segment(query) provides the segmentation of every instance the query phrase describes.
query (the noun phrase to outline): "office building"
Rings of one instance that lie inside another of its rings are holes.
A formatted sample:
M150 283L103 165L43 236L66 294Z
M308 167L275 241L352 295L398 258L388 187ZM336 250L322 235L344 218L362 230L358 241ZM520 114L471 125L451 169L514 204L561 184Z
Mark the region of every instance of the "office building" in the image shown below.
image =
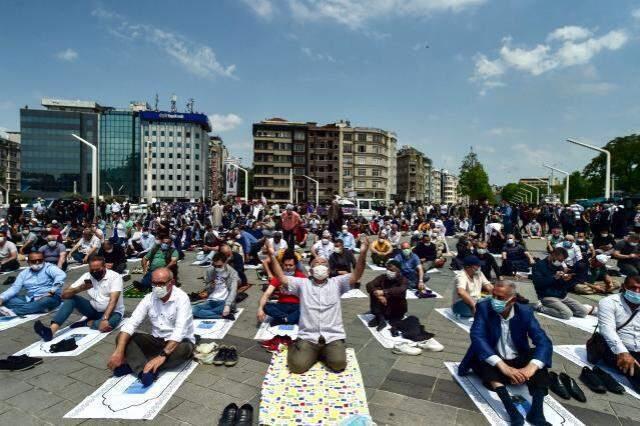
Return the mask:
M3 170L5 176L0 176L0 182L3 182L2 186L6 188L10 192L20 191L21 167L21 155L20 132L5 132L5 134L0 133L0 170ZM1 199L4 203L5 196Z
M412 147L408 146L403 146L397 153L397 199L403 201L423 203L428 198L426 197L428 185L430 181L427 177L430 173L430 161L423 153Z
M224 195L225 188L224 169L225 162L229 156L229 153L221 138L218 136L210 136L209 140L208 173L209 182L208 183L209 192L208 196L210 200L220 200Z
M143 164L143 193L147 196L149 178L151 185L150 191L153 198L164 200L185 200L206 198L208 176L209 132L211 128L207 115L197 113L184 113L160 111L140 111L138 114L140 121L143 144L142 150Z
M100 193L126 197L137 200L141 195L141 183L142 177L141 154L140 120L136 112L129 110L106 110L100 114L99 162L100 176Z
M431 202L436 203L440 203L455 204L464 201L464 198L458 195L458 177L450 173L444 169L433 169L431 173Z
M20 110L21 142L21 191L28 196L59 197L70 195L75 192L84 197L89 197L91 193L91 150L70 135L75 134L97 146L99 114L105 109L94 101L65 100L44 98L41 103L45 110L30 109L26 107Z

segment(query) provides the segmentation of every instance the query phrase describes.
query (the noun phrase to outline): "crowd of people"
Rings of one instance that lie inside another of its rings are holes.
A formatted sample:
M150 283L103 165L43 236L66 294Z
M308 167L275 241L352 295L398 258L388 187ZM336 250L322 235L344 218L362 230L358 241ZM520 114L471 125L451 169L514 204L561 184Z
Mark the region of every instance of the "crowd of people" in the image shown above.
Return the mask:
M233 319L238 305L244 301L251 286L245 269L256 268L264 282L256 316L260 323L298 325L298 339L291 343L277 337L262 344L272 351L288 343L288 365L291 373L302 374L320 359L334 372L346 368L345 339L340 300L341 295L357 287L366 291L372 317L367 326L380 330L389 327L415 337L414 344L398 344L393 353L410 355L444 349L418 321L408 315L407 289L420 297L430 297L427 271L448 267L455 271L450 309L460 318L473 318L470 349L460 365L460 375L472 370L502 401L514 425L524 422L504 385L527 383L533 399L527 422L537 425L547 424L541 408L548 388L559 385L549 373L553 343L535 319L534 311L562 319L597 315L599 327L587 346L590 358L607 364L627 375L640 391L640 319L635 315L640 307L640 209L632 212L611 203L585 209L579 206L475 203L469 206L398 203L384 207L372 218L346 215L336 200L324 212L310 204L268 205L264 199L253 202L157 203L138 215L131 212L130 203L100 203L96 217L91 200L42 207L38 201L28 217L14 205L5 219L0 219L0 272L16 271L24 260L27 266L4 283L10 287L0 294L0 314L10 316L56 311L49 324L36 320L34 330L44 340L49 342L75 310L86 318L70 327L88 326L106 333L116 328L125 316L123 281L129 279L128 260L140 259L141 279L133 281L133 289L144 296L122 327L108 365L115 375L136 374L144 386L151 385L161 371L191 358L197 343L193 319ZM207 266L201 290L188 294L180 288L180 267L186 251L196 251L198 266ZM517 292L515 281L531 279L539 301L531 303ZM66 271L73 265L86 264L89 270L65 288ZM603 294L599 306L586 307L570 294ZM368 262L382 273L360 286ZM528 249L532 239L545 239L545 253ZM151 322L151 334L139 332L145 318ZM584 382L597 380L591 375ZM231 359L238 354L225 353Z

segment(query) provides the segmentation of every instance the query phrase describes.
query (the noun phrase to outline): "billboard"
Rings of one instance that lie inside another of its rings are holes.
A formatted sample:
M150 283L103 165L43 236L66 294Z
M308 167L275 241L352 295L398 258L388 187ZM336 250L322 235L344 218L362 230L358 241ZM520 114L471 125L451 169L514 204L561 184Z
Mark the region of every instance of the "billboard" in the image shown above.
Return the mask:
M225 164L225 192L227 196L236 196L238 191L238 168L230 164Z
M141 120L150 121L186 122L198 124L204 127L207 131L211 131L210 123L207 115L196 113L181 113L175 112L153 111L141 111L139 114Z

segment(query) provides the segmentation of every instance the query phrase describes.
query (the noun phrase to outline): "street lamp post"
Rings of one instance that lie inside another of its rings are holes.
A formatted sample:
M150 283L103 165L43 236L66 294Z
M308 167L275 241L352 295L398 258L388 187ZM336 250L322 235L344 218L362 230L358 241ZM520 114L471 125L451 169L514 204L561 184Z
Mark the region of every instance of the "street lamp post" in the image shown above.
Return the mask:
M541 204L540 203L540 191L538 187L531 185L522 183L522 185L532 188L536 190L536 195L537 205Z
M94 220L97 216L97 209L98 195L97 197L98 189L98 156L97 147L73 133L71 135L85 145L89 147L92 151L92 195L94 206Z
M302 176L311 181L315 183L315 207L317 210L319 203L319 181L316 180L308 176L304 175L302 175Z
M527 194L528 194L530 204L531 203L533 202L533 192L523 188L521 188L519 189Z
M569 203L569 195L570 181L569 176L570 178L570 173L545 164L543 164L543 167L545 167L563 174L566 176L565 195L564 199L564 203L565 205Z
M609 151L574 139L567 139L567 142L575 144L593 150L600 152L605 154L606 158L605 183L605 192L604 197L608 200L611 196L611 190L610 192L611 184L611 155Z

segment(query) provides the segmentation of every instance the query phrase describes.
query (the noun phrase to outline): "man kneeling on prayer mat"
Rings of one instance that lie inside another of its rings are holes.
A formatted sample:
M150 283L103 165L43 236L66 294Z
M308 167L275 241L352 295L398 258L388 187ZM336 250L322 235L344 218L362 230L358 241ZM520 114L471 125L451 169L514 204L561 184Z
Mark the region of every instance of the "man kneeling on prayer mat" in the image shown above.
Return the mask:
M369 244L367 239L361 239L360 253L353 273L329 278L328 260L317 256L312 262L310 278L298 278L285 275L280 265L274 258L274 248L269 244L268 251L272 261L273 274L282 284L284 291L299 297L300 303L300 311L298 339L289 347L287 360L289 369L293 374L301 374L309 370L319 359L323 359L327 367L336 372L343 371L346 367L345 332L342 319L341 304L341 295L348 291L359 282L364 270Z
M189 296L183 291L175 286L175 279L169 268L164 267L153 270L151 277L152 292L144 297L133 312L131 317L126 320L117 338L116 348L108 362L108 366L117 378L132 373L138 377L143 386L150 386L156 379L160 371L177 366L191 359L195 342L193 318ZM151 334L135 332L147 317L151 324Z
M516 407L505 385L513 384L517 385L526 384L532 397L531 408L526 416L526 421L535 426L550 425L546 420L543 413L544 399L547 394L550 380L547 368L551 367L553 346L551 341L542 329L529 306L516 303L516 291L515 284L507 281L497 281L494 285L491 298L476 304L476 312L470 332L471 345L460 365L458 373L462 376L468 374L470 369L479 377L488 389L495 391L504 405L512 424L519 426L524 424L524 419ZM530 349L529 338L535 347Z
M69 326L75 328L87 326L102 332L110 332L120 323L125 311L125 307L122 294L123 288L122 275L112 270L107 270L104 257L94 256L89 261L89 272L84 274L70 286L62 292L63 303L53 317L50 327L47 327L39 320L34 323L34 331L45 341L51 341L54 336L75 309L87 318ZM89 300L79 295L86 290Z
M409 285L406 277L402 275L400 262L394 259L389 259L386 263L387 270L385 274L379 275L367 284L366 288L370 298L370 312L375 316L368 324L369 327L377 327L378 331L384 329L388 322L393 323L397 321L402 320L407 311L406 291Z

